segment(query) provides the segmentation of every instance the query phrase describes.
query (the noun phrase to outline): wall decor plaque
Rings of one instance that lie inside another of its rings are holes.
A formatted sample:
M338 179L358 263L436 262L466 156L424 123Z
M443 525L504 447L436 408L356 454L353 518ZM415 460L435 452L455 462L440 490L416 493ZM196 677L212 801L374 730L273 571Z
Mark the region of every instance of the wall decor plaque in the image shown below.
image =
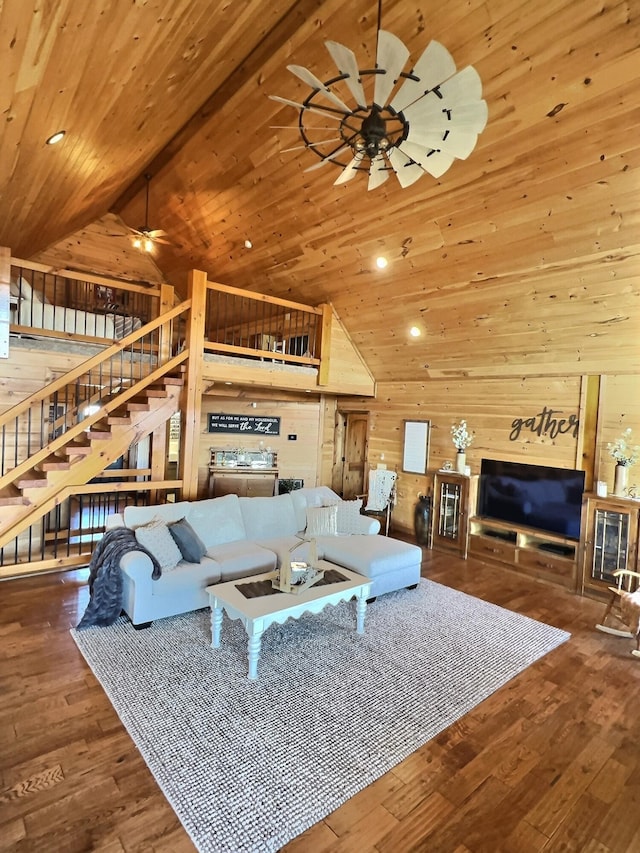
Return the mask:
M276 435L280 435L280 417L213 413L208 413L208 433Z

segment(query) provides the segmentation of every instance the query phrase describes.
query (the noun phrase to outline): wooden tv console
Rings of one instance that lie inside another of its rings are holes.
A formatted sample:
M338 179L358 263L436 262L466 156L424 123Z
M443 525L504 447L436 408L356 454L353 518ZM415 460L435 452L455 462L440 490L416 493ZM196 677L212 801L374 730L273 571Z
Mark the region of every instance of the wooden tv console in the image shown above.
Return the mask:
M469 524L469 554L479 559L504 565L529 576L557 584L573 591L577 588L577 573L579 542L561 536L519 526L480 517L471 517Z

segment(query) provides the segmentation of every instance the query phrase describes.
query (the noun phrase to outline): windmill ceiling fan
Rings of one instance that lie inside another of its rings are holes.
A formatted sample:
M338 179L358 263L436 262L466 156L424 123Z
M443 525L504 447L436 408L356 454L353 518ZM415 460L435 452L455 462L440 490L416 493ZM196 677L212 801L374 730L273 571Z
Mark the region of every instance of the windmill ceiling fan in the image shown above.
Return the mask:
M159 229L151 229L149 225L149 189L151 178L151 174L144 174L146 184L145 191L145 224L137 229L127 227L133 237L133 246L151 253L154 243L160 243L166 245L171 245L170 241L163 239L166 235L166 231Z
M399 38L381 28L381 4L378 0L377 56L375 69L359 69L354 52L333 40L324 43L340 73L324 82L303 66L291 65L286 67L313 90L301 103L274 95L271 99L299 110L298 129L304 143L284 151L308 149L320 159L304 171L308 172L332 162L343 170L334 183L338 185L351 180L359 173L368 173L368 190L381 186L393 172L403 188L411 185L426 172L438 179L444 174L456 159L466 159L474 149L478 135L486 125L488 112L479 75L471 65L458 72L452 56L440 42L431 41L411 71L404 72L410 52Z

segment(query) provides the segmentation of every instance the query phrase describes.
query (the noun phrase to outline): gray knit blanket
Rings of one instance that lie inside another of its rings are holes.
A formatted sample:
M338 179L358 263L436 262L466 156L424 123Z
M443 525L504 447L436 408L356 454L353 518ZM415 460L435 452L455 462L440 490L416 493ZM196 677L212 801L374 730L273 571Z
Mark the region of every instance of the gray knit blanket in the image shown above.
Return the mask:
M77 625L78 629L96 626L105 627L114 624L122 611L122 577L120 562L122 556L132 550L142 551L149 556L153 564L152 578L156 581L161 575L161 570L156 558L138 543L134 531L125 527L119 527L106 532L95 548L89 566L89 580L90 600L81 621Z

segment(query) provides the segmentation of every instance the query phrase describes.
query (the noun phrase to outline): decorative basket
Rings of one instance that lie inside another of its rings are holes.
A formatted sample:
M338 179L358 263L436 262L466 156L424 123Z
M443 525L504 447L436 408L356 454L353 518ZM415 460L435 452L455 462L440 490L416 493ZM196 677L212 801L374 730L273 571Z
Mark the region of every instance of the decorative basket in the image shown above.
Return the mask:
M292 594L299 594L312 586L324 577L324 571L318 568L317 544L315 538L301 541L288 550L278 551L279 567L272 581L273 588ZM302 546L306 542L309 546L309 562L291 560L292 553Z

